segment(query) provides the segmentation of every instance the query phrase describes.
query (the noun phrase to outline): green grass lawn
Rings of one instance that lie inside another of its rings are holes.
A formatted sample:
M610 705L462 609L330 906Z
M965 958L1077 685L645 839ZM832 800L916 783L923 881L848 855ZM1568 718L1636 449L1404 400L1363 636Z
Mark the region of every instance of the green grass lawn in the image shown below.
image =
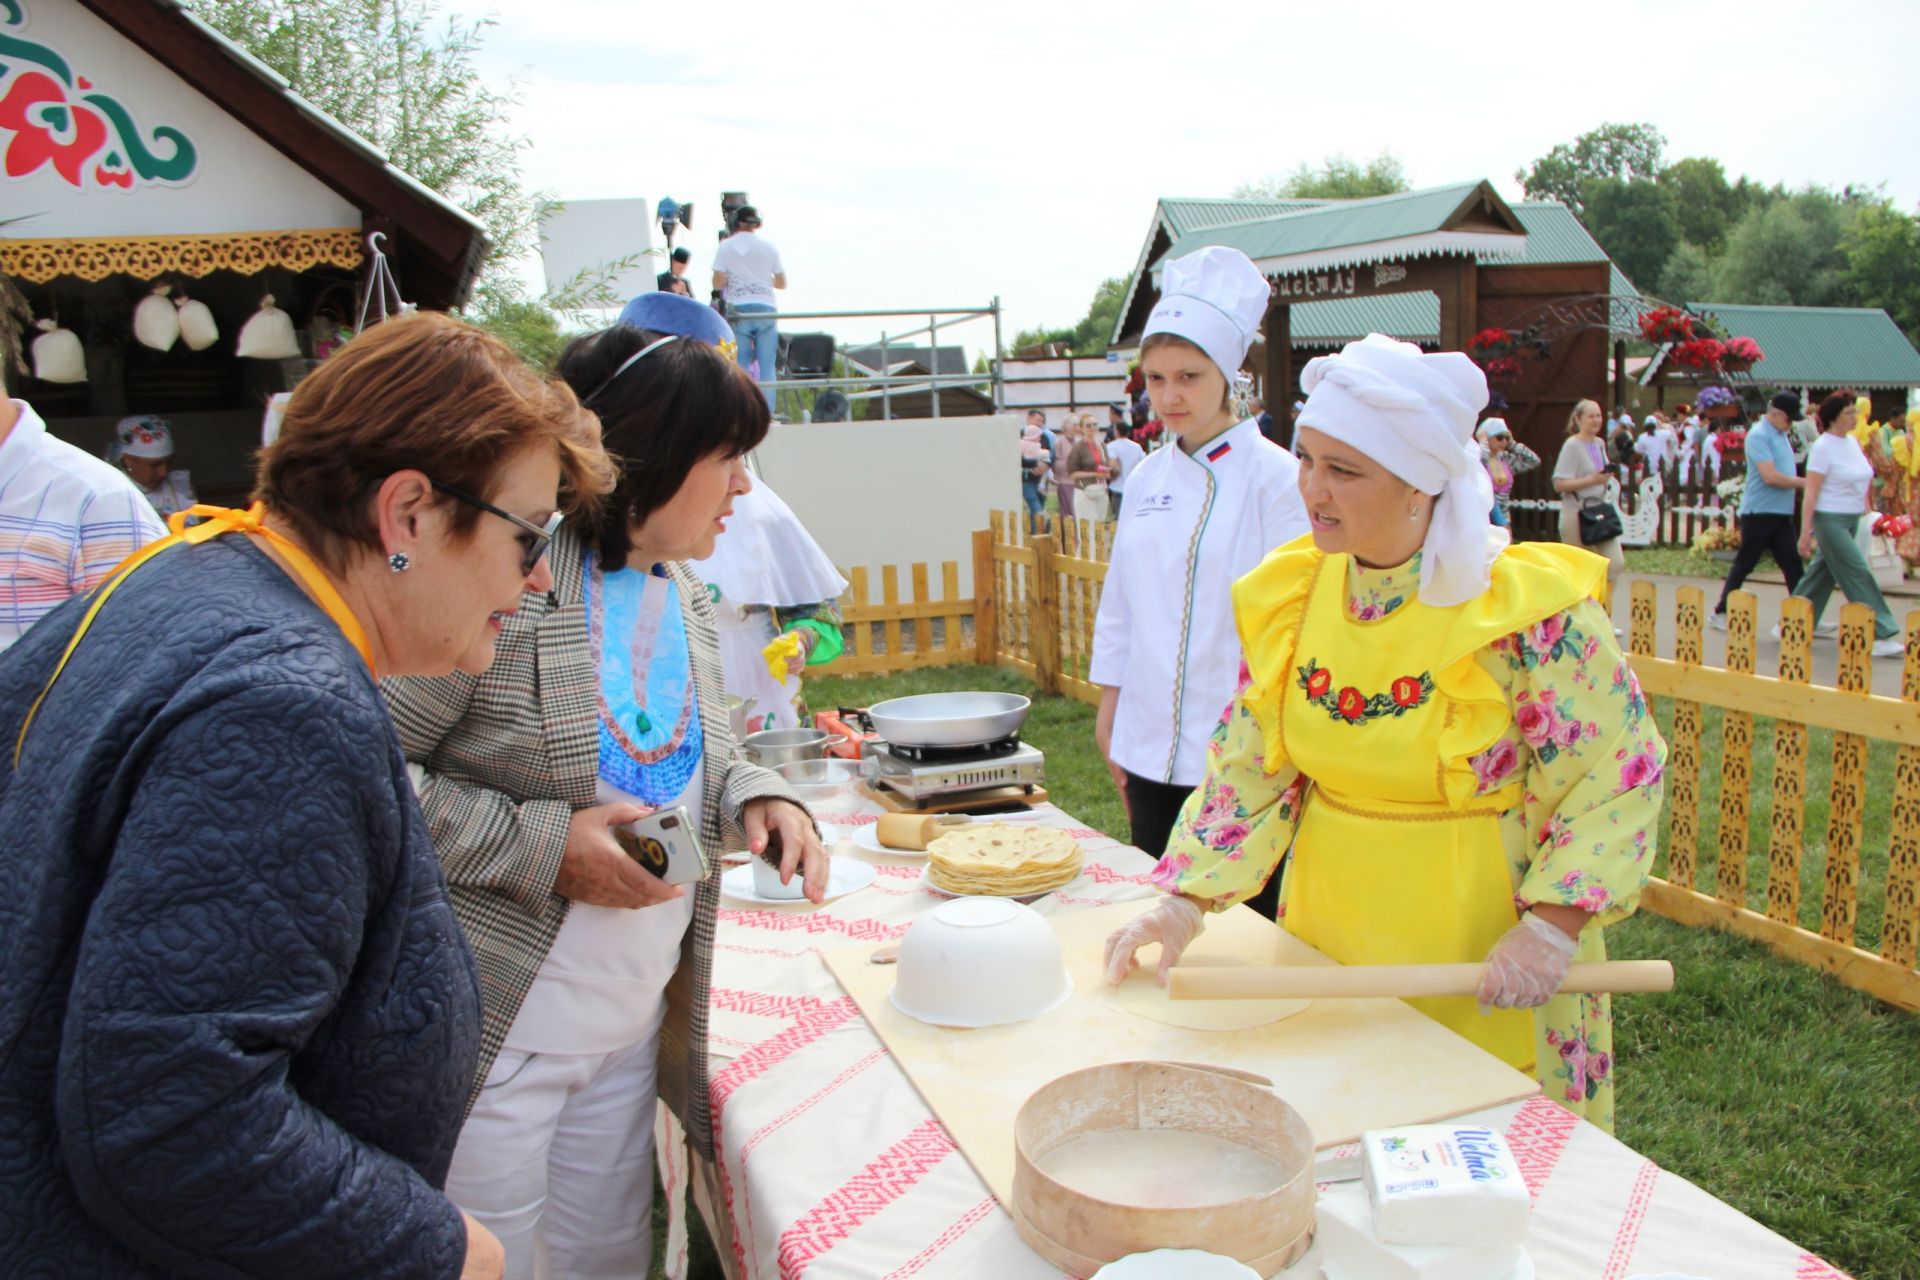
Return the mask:
M1616 1051L1619 1062L1618 1136L1645 1155L1862 1280L1920 1280L1920 1016L1903 1013L1744 940L1642 914L1608 932L1615 958L1667 958L1677 967L1677 988L1666 996L1616 997ZM1052 800L1094 828L1125 838L1126 822L1105 768L1093 747L1093 709L1074 700L1038 698L1023 734L1046 754ZM857 705L914 693L978 688L1031 693L1028 683L1008 670L966 666L881 678L809 679L807 696L816 706ZM1883 902L1893 751L1877 746L1870 752L1860 936L1862 946L1877 945ZM1831 734L1811 734L1802 901L1803 923L1817 922L1825 840ZM1749 904L1763 909L1771 793L1771 721L1756 726ZM1709 709L1703 734L1700 884L1711 886L1718 829L1720 715ZM1671 707L1660 700L1655 712L1670 731ZM695 1277L719 1276L716 1263L694 1269Z

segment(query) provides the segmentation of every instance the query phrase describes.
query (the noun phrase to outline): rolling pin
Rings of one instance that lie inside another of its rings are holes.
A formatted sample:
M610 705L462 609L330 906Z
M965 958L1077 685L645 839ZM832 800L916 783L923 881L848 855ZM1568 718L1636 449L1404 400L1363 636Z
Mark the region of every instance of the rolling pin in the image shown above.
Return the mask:
M891 813L882 815L877 819L875 835L878 843L886 848L924 851L933 839L949 830L969 824L972 819L962 815Z
M1415 964L1370 966L1319 966L1173 967L1167 992L1173 1000L1473 996L1485 967L1480 964ZM1559 990L1563 993L1658 993L1672 990L1673 966L1666 961L1610 961L1573 964Z

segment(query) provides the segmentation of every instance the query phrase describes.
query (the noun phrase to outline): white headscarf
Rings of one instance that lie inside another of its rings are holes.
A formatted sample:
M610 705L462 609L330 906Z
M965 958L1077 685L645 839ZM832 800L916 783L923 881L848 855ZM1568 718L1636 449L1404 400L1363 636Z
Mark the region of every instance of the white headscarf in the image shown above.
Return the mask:
M1473 438L1476 418L1489 399L1484 374L1465 354L1448 352L1428 355L1415 346L1376 333L1348 345L1337 355L1313 359L1304 368L1300 383L1309 395L1298 422L1360 451L1421 492L1436 496L1423 547L1419 589L1422 601L1441 608L1466 602L1489 588L1491 565L1510 540L1507 531L1489 523L1493 489Z
M1142 338L1163 332L1180 336L1200 348L1220 369L1229 387L1233 387L1249 348L1264 319L1272 286L1243 252L1223 246L1208 246L1167 264L1162 271L1162 298L1150 313Z

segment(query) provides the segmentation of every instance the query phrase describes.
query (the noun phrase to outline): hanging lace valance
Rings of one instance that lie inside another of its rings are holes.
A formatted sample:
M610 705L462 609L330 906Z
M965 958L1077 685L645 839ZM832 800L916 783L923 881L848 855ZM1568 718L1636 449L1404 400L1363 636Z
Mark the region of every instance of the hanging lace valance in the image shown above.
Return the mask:
M200 278L222 268L248 276L274 266L299 273L321 265L356 270L365 261L360 229L348 227L310 230L32 240L0 238L0 273L37 285L68 275L95 282L119 273L146 280L176 275Z

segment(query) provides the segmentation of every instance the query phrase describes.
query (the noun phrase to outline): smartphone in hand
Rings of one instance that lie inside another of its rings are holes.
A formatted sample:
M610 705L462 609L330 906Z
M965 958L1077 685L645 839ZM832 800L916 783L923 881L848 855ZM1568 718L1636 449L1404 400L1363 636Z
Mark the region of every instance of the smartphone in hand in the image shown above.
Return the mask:
M678 885L693 883L706 878L710 866L688 811L683 805L656 811L634 822L613 826L611 831L616 842L643 868L667 884Z

